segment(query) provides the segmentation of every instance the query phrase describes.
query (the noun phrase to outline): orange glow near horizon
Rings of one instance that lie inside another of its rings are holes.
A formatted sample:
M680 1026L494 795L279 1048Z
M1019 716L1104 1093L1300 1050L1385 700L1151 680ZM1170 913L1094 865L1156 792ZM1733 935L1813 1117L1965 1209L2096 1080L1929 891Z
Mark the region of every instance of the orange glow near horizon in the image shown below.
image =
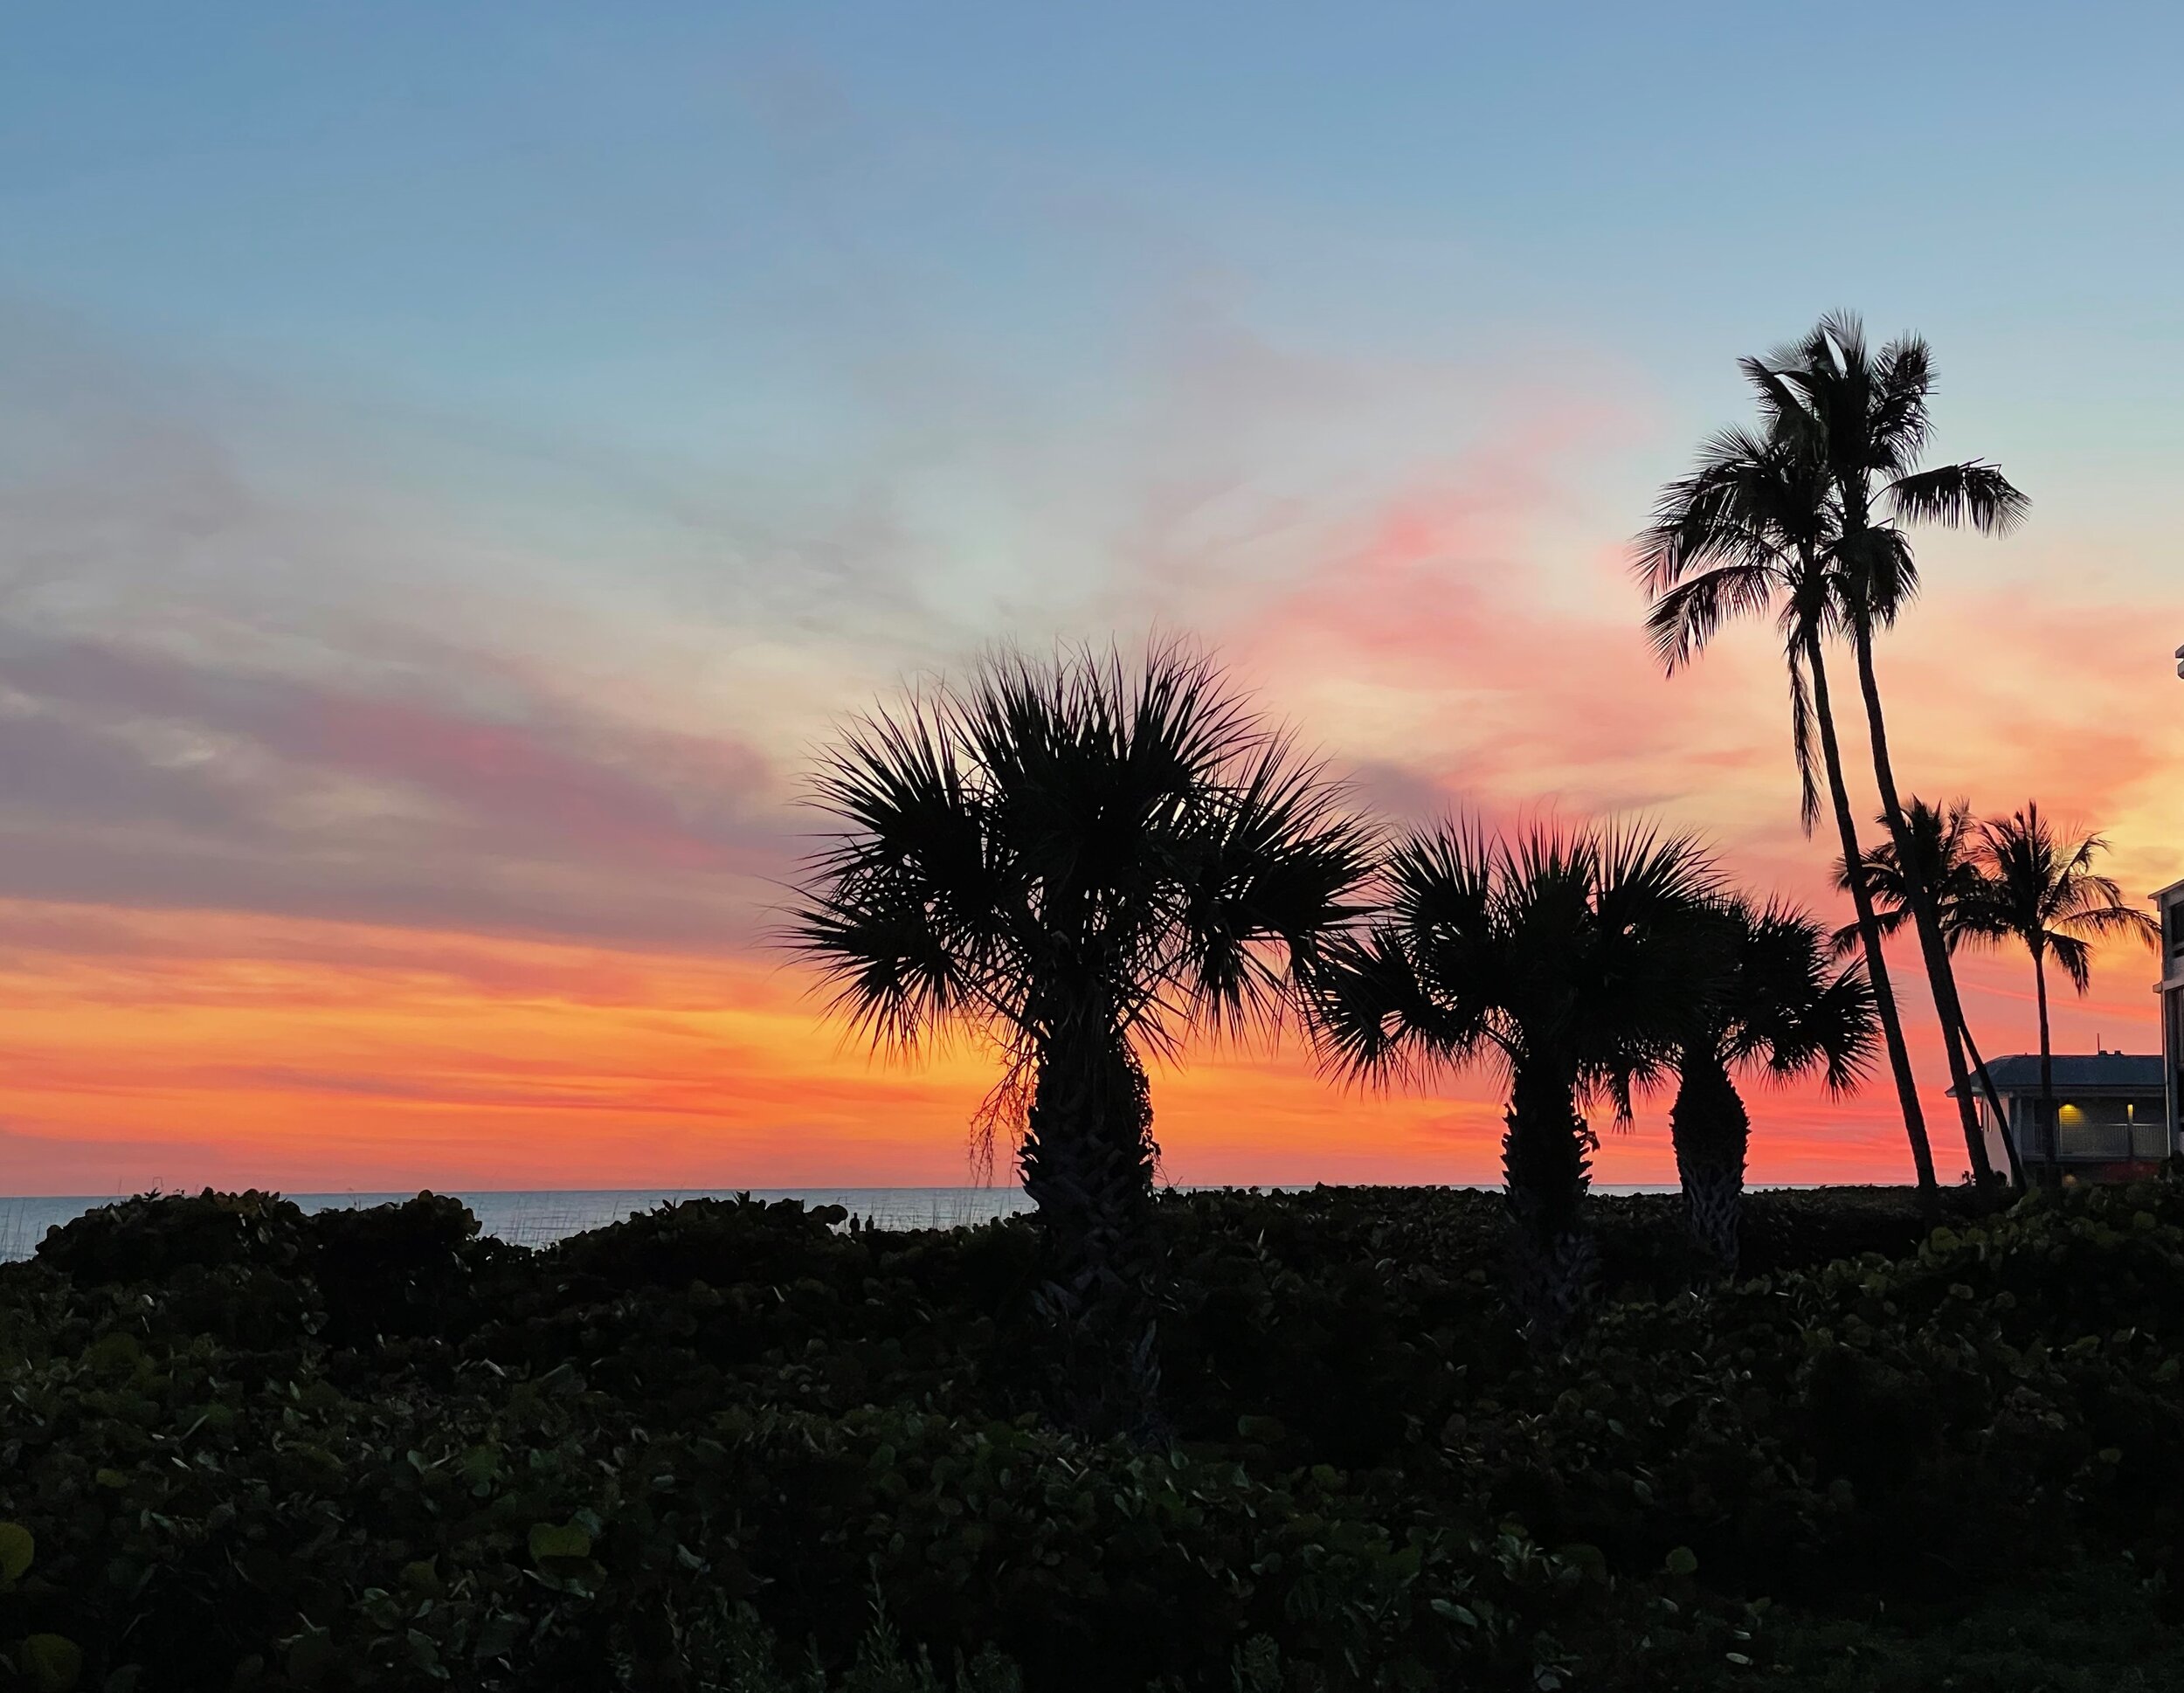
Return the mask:
M158 1186L272 1186L293 1192L951 1185L974 1181L967 1126L992 1076L986 1055L964 1047L912 1063L884 1063L846 1045L790 971L766 965L288 920L0 905L0 994L12 1121L0 1144L0 1189L107 1195ZM1449 1076L1429 1095L1362 1095L1323 1081L1293 1044L1272 1053L1208 1050L1154 1074L1165 1176L1175 1182L1491 1182L1497 1177L1500 1113L1488 1076ZM1754 1181L1895 1180L1906 1158L1882 1087L1842 1103L1752 1086ZM1608 1183L1673 1180L1662 1101L1648 1101L1633 1127L1604 1132L1595 1176ZM1929 1100L1930 1125L1943 1168L1961 1167L1946 1102ZM2130 1009L2104 997L2082 1008L2065 1001L2060 1033ZM1983 964L1972 978L1982 1000L2002 978Z

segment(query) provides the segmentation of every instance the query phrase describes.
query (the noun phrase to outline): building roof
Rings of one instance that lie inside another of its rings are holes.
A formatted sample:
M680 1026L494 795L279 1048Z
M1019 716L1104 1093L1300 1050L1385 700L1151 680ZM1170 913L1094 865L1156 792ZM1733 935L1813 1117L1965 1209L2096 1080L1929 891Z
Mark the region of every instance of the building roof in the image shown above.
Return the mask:
M2058 1093L2105 1088L2160 1093L2165 1088L2164 1060L2160 1054L2102 1053L2093 1054L2057 1053L2051 1057L2053 1084ZM2030 1092L2040 1088L2040 1059L2036 1054L1999 1056L1987 1061L1986 1069L1998 1092Z

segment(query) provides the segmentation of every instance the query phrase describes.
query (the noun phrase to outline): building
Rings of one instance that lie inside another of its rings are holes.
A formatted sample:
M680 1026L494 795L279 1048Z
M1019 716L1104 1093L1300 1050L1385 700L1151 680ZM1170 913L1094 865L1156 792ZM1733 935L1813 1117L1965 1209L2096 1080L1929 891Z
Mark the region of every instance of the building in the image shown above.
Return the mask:
M2161 976L2156 990L2160 997L2167 1116L2173 1144L2184 1146L2184 881L2179 881L2152 895L2160 914Z
M2028 1174L2042 1171L2091 1181L2130 1180L2155 1175L2179 1147L2171 1102L2177 1078L2174 1049L2170 1056L2105 1052L2054 1054L2051 1060L2056 1115L2052 1135L2043 1124L2040 1057L2035 1054L1999 1056L1985 1067L2007 1114L2011 1135ZM1989 1102L1977 1089L1979 1113L1994 1167L2007 1169L2007 1157ZM2170 961L2184 971L2184 956Z

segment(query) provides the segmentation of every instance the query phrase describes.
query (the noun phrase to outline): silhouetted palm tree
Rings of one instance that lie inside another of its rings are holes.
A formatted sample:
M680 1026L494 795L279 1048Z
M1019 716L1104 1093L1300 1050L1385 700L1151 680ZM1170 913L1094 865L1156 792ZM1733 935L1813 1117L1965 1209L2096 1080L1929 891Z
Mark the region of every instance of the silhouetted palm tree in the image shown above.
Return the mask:
M1731 429L1705 443L1697 469L1663 489L1651 523L1638 539L1635 569L1653 600L1647 624L1655 648L1670 674L1693 661L1723 625L1735 617L1771 615L1780 636L1790 683L1792 742L1800 780L1800 819L1809 833L1821 809L1813 758L1816 744L1842 853L1850 861L1862 856L1842 765L1825 660L1825 640L1842 626L1842 587L1836 575L1837 518L1824 465L1794 444ZM1938 1190L1932 1151L1872 904L1862 885L1850 889L1877 1015L1921 1192L1931 1201Z
M1740 1068L1785 1080L1818 1072L1829 1093L1848 1093L1862 1079L1876 1040L1872 992L1856 964L1829 971L1824 929L1810 913L1778 901L1759 908L1744 895L1731 895L1717 902L1719 948L1702 963L1712 979L1686 999L1690 1018L1672 1060L1679 1081L1669 1118L1689 1226L1698 1247L1728 1274L1735 1272L1750 1119L1733 1078Z
M941 689L860 723L825 761L815 797L844 826L815 860L794 916L794 938L834 985L836 1006L877 1045L913 1048L953 1027L992 1039L1006 1069L994 1099L1017 1108L1021 1176L1049 1235L1056 1268L1050 1298L1078 1330L1102 1330L1100 1404L1080 1410L1089 1421L1125 1425L1149 1416L1153 1385L1149 1323L1137 1310L1156 1159L1144 1060L1175 1051L1192 1034L1277 1026L1345 923L1372 859L1373 840L1344 809L1342 790L1250 710L1203 656L1165 646L1132 672L1115 654L989 661L963 690Z
M2001 936L1994 926L1993 894L1981 862L1979 831L1966 801L1955 800L1938 808L1914 795L1904 808L1904 836L1911 845L1951 957L1966 945L1991 946ZM1865 885L1871 894L1881 933L1890 936L1912 919L1909 883L1899 868L1897 845L1892 839L1870 850L1865 858ZM1966 1018L1954 1025L1944 1024L1945 1039L1961 1040L1968 1071L1985 1095L1998 1125L2014 1187L2024 1186L2023 1165L2004 1109ZM1858 931L1852 925L1837 930L1831 940L1835 956L1844 956L1859 945ZM1834 873L1837 887L1849 889L1849 874L1839 858Z
M1321 979L1324 1033L1331 1061L1369 1079L1485 1061L1507 1078L1503 1172L1514 1231L1511 1296L1531 1333L1545 1340L1560 1337L1582 1309L1596 1276L1596 1251L1581 1214L1595 1138L1581 1112L1605 1101L1627 1116L1630 1082L1658 1075L1674 1047L1694 984L1705 979L1698 957L1716 943L1705 910L1717 887L1709 859L1691 839L1618 827L1568 832L1537 826L1511 841L1490 839L1475 826L1419 833L1400 845L1384 869L1385 903L1362 941L1346 949L1345 964Z
M2021 522L2030 503L1994 466L1976 460L1919 469L1932 429L1930 403L1934 376L1930 347L1918 336L1901 336L1872 353L1856 314L1831 314L1797 343L1745 366L1766 408L1770 433L1823 466L1834 508L1834 579L1841 601L1841 627L1856 657L1883 815L1904 868L1904 886L1938 1015L1945 1032L1965 1022L1946 937L1907 838L1906 815L1898 799L1874 660L1874 637L1891 625L1916 593L1919 577L1906 526L1925 521L1999 536ZM1954 1039L1944 1042L1974 1178L1990 1174L1961 1047Z
M2025 945L2034 964L2041 1064L2041 1131L2047 1157L2053 1159L2056 1116L2046 964L2051 956L2082 997L2090 988L2092 942L2121 936L2139 938L2152 950L2159 947L2160 928L2153 917L2126 904L2116 882L2091 867L2108 843L2098 834L2061 840L2034 802L2008 816L1980 825L1989 904L1982 920L1991 933L2004 933Z

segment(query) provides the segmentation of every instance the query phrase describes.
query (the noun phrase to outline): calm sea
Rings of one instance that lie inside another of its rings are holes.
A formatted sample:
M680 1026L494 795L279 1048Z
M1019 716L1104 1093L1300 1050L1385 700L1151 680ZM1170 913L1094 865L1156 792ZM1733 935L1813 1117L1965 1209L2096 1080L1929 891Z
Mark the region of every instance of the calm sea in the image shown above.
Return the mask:
M536 1247L670 1202L707 1198L729 1199L744 1191L757 1199L797 1199L809 1206L840 1205L868 1226L890 1230L948 1228L975 1226L1026 1211L1031 1202L1018 1187L867 1188L750 1190L487 1192L458 1193L479 1220L482 1232L516 1244ZM114 1199L114 1196L0 1198L0 1261L28 1257L48 1230ZM408 1199L410 1193L289 1194L305 1211L373 1206ZM1595 1190L1605 1192L1673 1192L1673 1187L1602 1184Z

